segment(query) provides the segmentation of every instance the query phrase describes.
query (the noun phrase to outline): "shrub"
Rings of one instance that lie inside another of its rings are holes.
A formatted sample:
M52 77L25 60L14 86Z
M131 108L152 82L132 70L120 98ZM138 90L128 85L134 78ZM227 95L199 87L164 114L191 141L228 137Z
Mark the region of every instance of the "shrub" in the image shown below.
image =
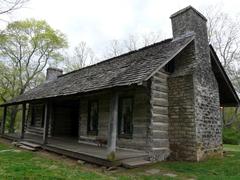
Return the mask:
M223 143L226 144L231 144L236 145L240 144L240 132L232 128L224 128L223 131Z

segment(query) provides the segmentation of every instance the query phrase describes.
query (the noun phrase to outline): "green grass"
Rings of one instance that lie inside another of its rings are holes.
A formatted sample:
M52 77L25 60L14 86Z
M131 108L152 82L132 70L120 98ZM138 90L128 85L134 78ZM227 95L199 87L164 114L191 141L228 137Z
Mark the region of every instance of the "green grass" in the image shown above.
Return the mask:
M13 149L14 148L1 144L0 145L0 179L44 179L48 180L57 179L106 179L105 175L95 172L88 171L79 165L70 161L59 158L60 159L49 157L43 154L36 153Z
M153 165L144 168L140 168L133 170L129 170L125 172L125 176L129 176L133 175L141 179L167 179L167 177L163 175L167 173L172 173L177 175L174 179L198 179L202 180L217 179L215 180L224 179L228 180L231 179L240 179L240 145L224 145L224 149L226 152L222 158L212 158L206 161L202 162L165 162L157 163ZM147 169L160 169L160 173L155 175L148 176L146 175Z
M112 171L108 171L96 166L87 164L81 165L76 163L76 160L72 160L61 156L44 152L29 152L17 149L4 143L0 143L0 179L42 179L46 180L59 179L71 179L75 180L82 179L117 179L121 180L136 179L150 180L155 179L205 179L240 179L240 145L224 145L226 152L223 158L213 158L207 161L196 163L198 162L162 162L139 168L127 170L122 168ZM166 175L169 174L176 175L176 177L170 177Z
M235 145L225 144L224 147L225 152L226 151L230 151L231 153L231 151L240 152L240 145Z

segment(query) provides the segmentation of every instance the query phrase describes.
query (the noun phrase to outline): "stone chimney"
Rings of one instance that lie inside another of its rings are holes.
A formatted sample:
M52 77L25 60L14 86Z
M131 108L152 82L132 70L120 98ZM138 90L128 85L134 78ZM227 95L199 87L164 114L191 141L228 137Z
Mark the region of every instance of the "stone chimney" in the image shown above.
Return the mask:
M207 36L207 28L206 24L207 20L203 15L194 8L191 6L189 6L177 12L170 16L172 23L173 36L176 37L186 34L189 32L195 32L198 36L200 32L202 36Z
M195 160L199 161L204 159L209 156L216 155L222 155L222 131L220 113L220 105L218 84L212 69L210 61L210 51L207 32L207 19L199 12L191 6L189 6L175 13L171 16L173 37L176 40L194 33L194 41L183 50L181 56L175 61L178 67L182 67L180 75L176 69L172 76L168 76L168 89L169 116L170 128L169 133L171 156L176 159L187 160Z
M201 13L191 6L189 6L177 12L170 16L172 24L173 37L175 38L179 38L183 36L185 36L191 33L195 34L196 55L196 59L197 59L199 64L203 59L206 62L210 62L210 58L209 51L209 45L207 31L207 20Z
M59 76L63 74L63 70L56 68L49 67L48 69L47 67L46 82L47 82L57 79L58 77Z

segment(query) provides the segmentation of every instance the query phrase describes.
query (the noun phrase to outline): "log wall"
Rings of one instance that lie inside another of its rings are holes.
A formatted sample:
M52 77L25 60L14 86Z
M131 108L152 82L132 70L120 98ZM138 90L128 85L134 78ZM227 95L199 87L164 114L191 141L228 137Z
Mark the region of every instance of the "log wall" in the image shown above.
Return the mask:
M95 138L100 138L107 139L108 127L109 116L110 104L110 97L109 92L105 94L97 95L89 97L84 97L80 98L80 110L79 133L79 140L85 140L94 142ZM124 90L119 93L119 97L133 97L133 133L132 138L126 139L128 138L117 138L117 146L119 147L139 149L146 149L147 143L147 134L150 116L149 107L149 96L147 92L146 88L142 87L142 88L138 87L140 88L128 90ZM92 100L97 100L99 104L99 111L98 132L97 136L88 135L87 132L88 110L88 102Z
M151 99L150 103L151 107L151 119L149 127L148 142L149 149L149 153L151 161L158 161L166 159L169 155L170 152L169 147L169 143L168 128L169 124L168 111L168 73L167 73L162 69L155 73L151 80Z

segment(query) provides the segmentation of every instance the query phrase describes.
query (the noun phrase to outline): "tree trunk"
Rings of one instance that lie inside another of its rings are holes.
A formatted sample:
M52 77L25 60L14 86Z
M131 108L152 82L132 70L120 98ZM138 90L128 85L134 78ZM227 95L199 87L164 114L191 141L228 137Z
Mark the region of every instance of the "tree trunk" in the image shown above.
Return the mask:
M238 111L239 107L236 107L234 113L233 113L231 118L228 119L230 120L225 120L224 125L224 127L230 128L232 125L237 119Z
M10 109L10 119L8 132L10 133L14 133L15 131L15 123L18 110L18 106L16 105L17 106L12 106Z

